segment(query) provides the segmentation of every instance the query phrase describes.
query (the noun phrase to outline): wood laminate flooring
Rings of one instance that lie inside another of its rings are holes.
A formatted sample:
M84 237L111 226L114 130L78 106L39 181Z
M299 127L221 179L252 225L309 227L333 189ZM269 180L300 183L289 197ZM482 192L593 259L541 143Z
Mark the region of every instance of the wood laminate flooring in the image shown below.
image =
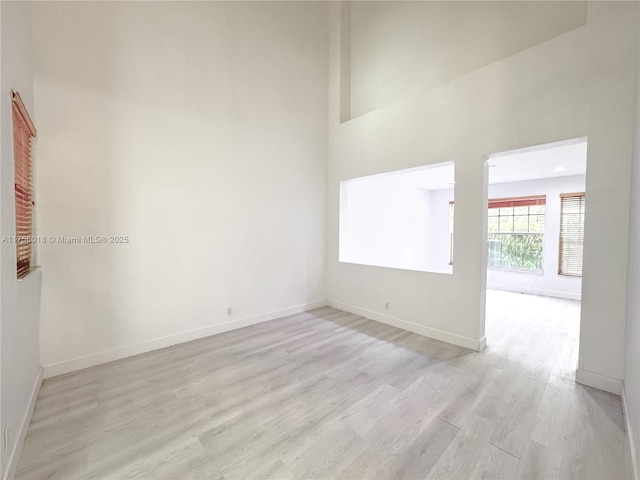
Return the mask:
M207 479L218 480L330 478L341 479L631 479L630 457L619 397L574 383L580 302L492 291L488 292L487 350L477 353L330 308L322 308L46 380L42 386L17 470L17 479Z

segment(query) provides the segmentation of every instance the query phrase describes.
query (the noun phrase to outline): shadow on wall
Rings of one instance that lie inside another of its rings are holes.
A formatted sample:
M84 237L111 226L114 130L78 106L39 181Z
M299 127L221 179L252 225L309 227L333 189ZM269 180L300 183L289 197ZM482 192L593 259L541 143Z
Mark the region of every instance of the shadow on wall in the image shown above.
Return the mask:
M125 39L115 36L107 37L91 32L83 45L77 45L72 37L67 38L68 46L84 66L84 74L65 77L60 73L71 71L51 66L56 60L42 57L46 54L36 47L34 62L34 81L37 105L47 106L36 111L37 119L42 127L37 150L40 155L36 158L37 188L38 233L56 240L38 246L39 263L44 266L42 300L49 318L78 319L80 324L60 326L46 320L41 325L41 337L49 340L41 344L43 361L61 357L61 352L55 350L70 345L87 353L103 349L120 334L112 320L121 314L116 305L132 293L120 290L123 277L131 273L134 264L126 259L127 245L102 242L103 237L127 234L118 224L116 214L126 195L127 164L123 152L116 151L114 139L125 133L118 119L119 102L110 100L113 85L117 83L119 65L114 44L125 48ZM95 9L95 15L101 15L106 27L116 29L117 22L109 8ZM35 28L45 37L47 30L36 14ZM65 128L56 128L55 123L65 122Z
M361 317L359 315L340 312L342 314L331 317L324 316L323 319L357 332L368 338L373 338L422 355L425 360L425 365L438 362L447 363L477 353L472 350L450 344L391 326ZM359 319L356 323L353 319Z

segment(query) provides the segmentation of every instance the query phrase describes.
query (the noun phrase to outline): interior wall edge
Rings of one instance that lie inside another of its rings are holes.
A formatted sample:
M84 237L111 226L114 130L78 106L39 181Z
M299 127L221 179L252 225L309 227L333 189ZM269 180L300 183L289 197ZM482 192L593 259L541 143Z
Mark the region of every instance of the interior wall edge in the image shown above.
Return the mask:
M295 314L327 306L327 301L321 300L298 305L254 316L237 319L222 323L158 338L140 343L117 348L70 359L44 366L44 378L46 379L133 356L207 337L237 329Z
M577 383L617 395L621 395L622 389L622 380L606 376L580 368L576 370L575 380Z
M20 426L20 430L17 436L7 464L7 468L3 476L3 480L11 480L14 478L18 463L31 420L33 414L40 389L43 379L43 368L41 365L33 382L33 387Z
M634 433L632 427L630 419L628 413L628 403L625 391L625 386L623 381L621 391L621 395L623 414L625 421L625 429L629 442L631 453L631 458L634 477L635 480L640 480L640 472L638 464L638 459L636 455L636 449Z
M414 323L397 317L383 314L353 305L333 300L329 300L328 305L334 308L365 317L365 318L392 326L430 338L445 342L453 345L469 349L477 352L483 350L486 345L486 337L476 339L459 335L449 332Z

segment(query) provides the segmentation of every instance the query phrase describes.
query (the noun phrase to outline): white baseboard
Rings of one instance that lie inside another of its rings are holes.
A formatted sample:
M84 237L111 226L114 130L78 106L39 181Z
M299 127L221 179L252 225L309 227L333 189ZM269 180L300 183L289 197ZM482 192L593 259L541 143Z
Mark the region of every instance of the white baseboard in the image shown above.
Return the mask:
M409 331L431 338L439 340L458 346L476 351L481 351L486 345L486 337L479 339L475 339L432 328L401 319L337 301L328 300L328 305L335 308L368 318L389 325Z
M622 390L622 382L621 380L606 376L578 368L576 371L575 381L578 383L605 391L613 394L620 395Z
M3 480L11 480L14 478L20 456L35 407L43 378L43 368L40 367L35 378L31 393L21 423L19 432L17 432L16 440L11 451L8 461Z
M579 293L541 289L517 286L518 285L501 284L487 283L487 289L508 291L527 294L560 298L575 300L581 300L581 294Z
M625 391L624 384L623 382L621 393L622 405L623 409L623 413L625 421L626 430L629 441L631 452L631 457L633 470L634 480L640 480L640 472L638 464L638 459L636 453L635 437L628 414L628 410L627 408L628 404Z
M179 344L252 325L325 306L327 305L326 301L318 301L310 303L303 304L251 317L236 319L202 328L167 336L136 344L71 359L44 366L44 378L49 378L105 363Z

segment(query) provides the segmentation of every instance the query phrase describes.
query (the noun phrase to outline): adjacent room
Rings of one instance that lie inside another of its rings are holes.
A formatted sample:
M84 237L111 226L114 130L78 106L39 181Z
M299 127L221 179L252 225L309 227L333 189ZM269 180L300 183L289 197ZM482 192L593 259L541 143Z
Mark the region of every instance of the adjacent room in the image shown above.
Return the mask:
M450 218L449 213L452 202L455 171L453 162L445 162L432 165L341 181L340 192L340 243L339 258L341 262L427 272L452 274L452 239L449 235Z
M587 140L578 139L493 155L488 159L487 262L487 294L486 329L488 352L495 350L506 352L503 359L537 371L546 371L571 380L578 365L581 290L584 241L584 221L586 205Z
M640 3L619 1L91 1L1 1L0 8L0 476L1 480L80 479L226 480L269 479L640 479Z

